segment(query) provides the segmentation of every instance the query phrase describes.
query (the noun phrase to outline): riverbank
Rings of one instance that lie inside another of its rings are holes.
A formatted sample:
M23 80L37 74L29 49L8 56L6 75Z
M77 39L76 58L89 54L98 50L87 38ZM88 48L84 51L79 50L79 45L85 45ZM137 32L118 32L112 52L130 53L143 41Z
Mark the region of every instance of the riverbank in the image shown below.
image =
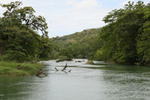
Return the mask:
M34 63L22 63L12 62L0 61L0 75L3 76L1 75L8 76L27 76L34 75L44 66L42 64Z

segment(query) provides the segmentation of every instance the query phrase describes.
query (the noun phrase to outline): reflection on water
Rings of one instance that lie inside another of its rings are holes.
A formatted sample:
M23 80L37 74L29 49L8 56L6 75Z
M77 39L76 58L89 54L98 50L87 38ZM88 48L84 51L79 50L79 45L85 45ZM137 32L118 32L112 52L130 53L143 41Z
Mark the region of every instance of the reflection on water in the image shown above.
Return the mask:
M136 72L134 68L130 68L127 70L102 70L97 68L99 67L103 67L107 65L89 65L85 64L85 60L84 62L74 62L76 61L69 62L65 62L57 63L54 61L47 61L49 62L45 62L47 66L45 70L48 70L49 75L48 76L44 78L32 77L0 77L0 100L149 100L150 96L150 72L146 71ZM72 69L72 73L67 73L59 71L57 72L53 69L56 67L61 70L66 63L70 66L78 66L76 67L71 67L67 69ZM91 69L90 67L94 67L96 69Z

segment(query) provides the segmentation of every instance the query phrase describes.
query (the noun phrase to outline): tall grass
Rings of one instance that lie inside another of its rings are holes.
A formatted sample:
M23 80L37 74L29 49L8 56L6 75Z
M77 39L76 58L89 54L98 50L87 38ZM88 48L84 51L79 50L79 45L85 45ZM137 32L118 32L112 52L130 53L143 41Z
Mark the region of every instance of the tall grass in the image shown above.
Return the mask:
M12 62L0 61L0 75L8 75L17 76L21 75L22 76L29 75L33 75L37 73L42 67L42 65L37 63L22 63Z

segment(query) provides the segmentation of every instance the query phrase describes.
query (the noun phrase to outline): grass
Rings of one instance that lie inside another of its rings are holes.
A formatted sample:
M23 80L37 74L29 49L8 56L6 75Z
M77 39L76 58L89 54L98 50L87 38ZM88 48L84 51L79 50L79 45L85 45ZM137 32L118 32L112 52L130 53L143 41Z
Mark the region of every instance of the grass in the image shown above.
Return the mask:
M0 61L0 75L4 75L15 76L22 76L35 75L42 67L42 65L37 63L22 63L10 62Z

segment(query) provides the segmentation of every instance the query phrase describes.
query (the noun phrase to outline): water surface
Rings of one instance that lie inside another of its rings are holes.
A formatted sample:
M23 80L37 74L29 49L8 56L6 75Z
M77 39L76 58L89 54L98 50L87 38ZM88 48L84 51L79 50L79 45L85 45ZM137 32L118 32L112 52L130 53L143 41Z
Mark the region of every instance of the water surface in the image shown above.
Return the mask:
M39 78L35 76L29 77L0 77L0 100L149 100L150 96L150 71L146 71L141 68L139 68L137 72L136 67L130 68L123 68L126 67L133 67L131 66L122 66L123 69L117 71L114 67L118 65L109 65L109 67L113 67L110 69L112 70L107 70L99 68L100 67L108 67L107 65L91 65L85 64L86 60L80 60L84 62L80 62L74 61L68 62L64 62L56 63L57 62L53 60L51 61L43 62L47 65L44 70L48 73L48 77ZM66 72L58 71L57 73L54 68L57 67L60 71L66 63L69 65L67 66L73 66L68 68ZM69 69L71 69L71 73L67 73Z

